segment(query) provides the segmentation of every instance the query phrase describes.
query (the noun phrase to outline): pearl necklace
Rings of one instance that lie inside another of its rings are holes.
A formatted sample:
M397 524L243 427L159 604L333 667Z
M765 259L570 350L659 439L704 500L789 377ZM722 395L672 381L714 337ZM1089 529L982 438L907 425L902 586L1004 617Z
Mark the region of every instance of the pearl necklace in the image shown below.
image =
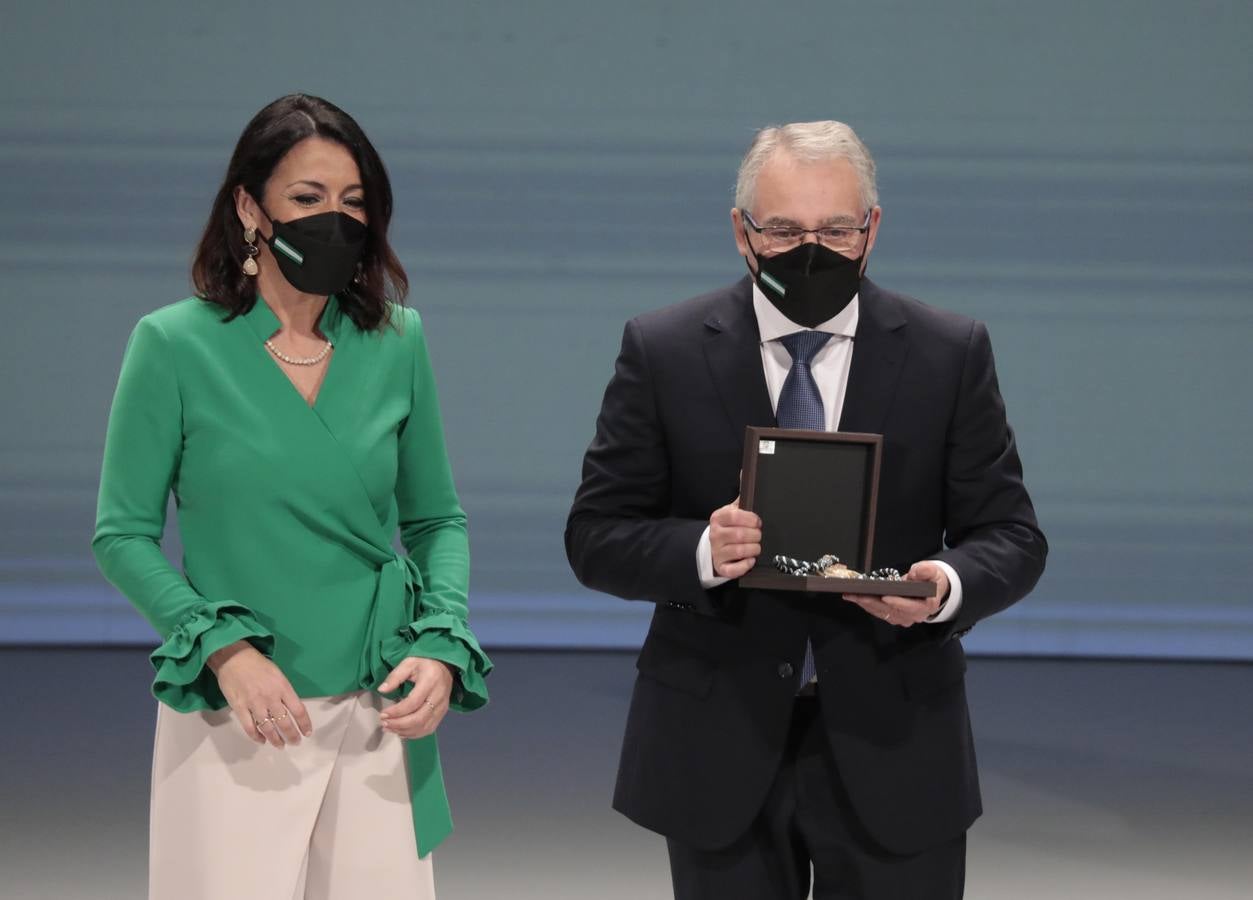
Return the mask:
M311 357L298 358L289 356L279 350L271 340L267 339L264 343L266 347L275 357L288 364L300 366L313 366L323 361L333 348L333 343L328 339L324 348L318 353Z

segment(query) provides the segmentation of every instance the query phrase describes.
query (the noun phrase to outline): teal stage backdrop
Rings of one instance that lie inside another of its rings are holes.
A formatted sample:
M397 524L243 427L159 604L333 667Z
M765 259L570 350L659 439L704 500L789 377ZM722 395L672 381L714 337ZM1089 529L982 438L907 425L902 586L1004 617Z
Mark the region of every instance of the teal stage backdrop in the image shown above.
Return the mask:
M97 574L88 548L105 418L126 337L140 314L188 295L188 259L236 136L253 111L293 89L322 94L355 114L380 149L396 183L395 244L413 279L411 302L423 312L439 377L454 467L473 528L473 621L486 642L499 645L632 646L640 641L650 608L585 592L568 573L560 535L625 319L740 277L728 223L736 164L754 129L770 122L834 117L853 123L878 158L885 220L870 272L881 284L987 321L1038 512L1053 547L1048 572L1032 598L972 632L966 646L980 652L1253 658L1253 414L1253 64L1253 10L1247 2L862 3L632 2L143 3L11 3L0 19L0 253L5 327L0 335L0 642L148 642L149 628Z

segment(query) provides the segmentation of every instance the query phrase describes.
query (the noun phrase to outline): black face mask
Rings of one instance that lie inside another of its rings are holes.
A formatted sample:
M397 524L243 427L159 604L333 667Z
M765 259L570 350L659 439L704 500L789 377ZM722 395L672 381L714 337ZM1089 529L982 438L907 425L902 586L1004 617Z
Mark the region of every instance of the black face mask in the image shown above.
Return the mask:
M368 234L368 228L358 220L342 212L328 212L290 220L286 223L276 222L265 213L272 226L272 234L266 241L283 275L294 288L300 292L324 296L342 291L351 283L363 254Z
M795 324L810 328L829 320L843 310L859 291L864 253L856 258L849 258L816 242L808 242L772 257L759 256L749 247L758 269L753 278L763 293L779 311Z

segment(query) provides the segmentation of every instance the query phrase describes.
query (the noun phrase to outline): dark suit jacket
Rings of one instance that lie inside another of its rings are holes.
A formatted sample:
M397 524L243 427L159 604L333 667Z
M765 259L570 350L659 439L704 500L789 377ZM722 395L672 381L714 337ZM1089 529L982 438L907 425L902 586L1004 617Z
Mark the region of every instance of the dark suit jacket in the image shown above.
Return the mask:
M1043 568L1047 548L1021 477L1020 462L997 383L989 338L983 324L862 282L857 333L840 429L884 435L873 566L907 567L918 559L943 559L957 571L964 589L961 610L953 621L900 630L835 597L741 589L733 582L706 592L699 583L695 548L713 510L737 497L745 425L775 425L762 367L750 279L629 321L566 528L566 549L574 572L584 585L627 599L650 600L657 605L642 651L624 739L614 807L645 827L702 849L722 848L744 833L759 810L781 760L807 637L814 642L824 727L851 800L868 834L887 850L910 854L956 836L982 811L963 678L965 658L958 638L979 620L1012 604L1032 589Z

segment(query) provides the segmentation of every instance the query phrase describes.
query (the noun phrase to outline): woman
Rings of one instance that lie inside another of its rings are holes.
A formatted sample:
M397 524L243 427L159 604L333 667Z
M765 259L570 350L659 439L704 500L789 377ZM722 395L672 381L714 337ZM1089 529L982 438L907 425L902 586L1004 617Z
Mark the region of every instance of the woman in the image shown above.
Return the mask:
M152 655L158 704L150 828L151 898L434 897L430 852L451 829L434 732L448 709L473 710L488 701L484 679L492 667L467 626L468 542L445 451L435 386L418 315L400 304L408 279L386 240L393 199L383 163L355 120L323 99L291 94L262 109L242 132L192 265L197 295L143 317L131 335L109 420L93 549L103 573L138 607L165 640ZM177 500L185 575L168 565L159 548L169 491ZM397 527L407 554L392 550Z

